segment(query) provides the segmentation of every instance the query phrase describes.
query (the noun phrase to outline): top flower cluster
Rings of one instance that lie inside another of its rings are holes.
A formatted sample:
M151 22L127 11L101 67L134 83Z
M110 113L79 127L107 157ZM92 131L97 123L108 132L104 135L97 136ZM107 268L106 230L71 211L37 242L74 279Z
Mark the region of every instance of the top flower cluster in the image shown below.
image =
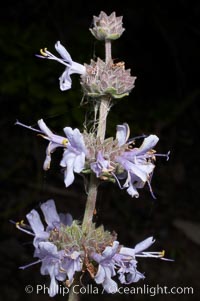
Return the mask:
M108 95L112 98L121 98L129 94L133 88L136 77L130 76L130 70L125 70L125 66L124 62L113 63L112 57L107 64L98 58L96 62L92 60L90 64L85 64L83 65L73 61L69 53L59 41L56 41L55 48L61 57L57 57L45 48L40 50L40 55L36 55L40 58L54 60L66 66L65 70L59 79L60 83L60 89L63 91L70 89L72 84L71 75L76 73L81 75L81 83L84 93L88 97L99 97L103 95ZM102 11L99 16L94 18L94 26L90 30L97 39L108 41L114 40L120 37L124 30L122 26L122 17L116 17L115 12L108 16Z

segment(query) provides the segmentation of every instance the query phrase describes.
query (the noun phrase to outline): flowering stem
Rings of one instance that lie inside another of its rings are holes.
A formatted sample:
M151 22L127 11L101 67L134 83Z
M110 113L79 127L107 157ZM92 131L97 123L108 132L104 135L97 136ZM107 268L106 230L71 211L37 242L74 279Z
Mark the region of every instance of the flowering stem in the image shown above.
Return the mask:
M96 202L98 185L98 181L95 175L91 173L90 179L88 195L86 203L86 206L83 220L82 227L83 233L87 233L89 228L90 228L92 223ZM99 119L97 133L97 138L99 138L101 142L102 144L105 138L107 116L109 111L110 100L110 96L103 96L100 101L99 115ZM107 65L112 59L111 52L111 41L106 39L105 44L105 61Z
M105 60L106 64L110 61L112 60L111 51L111 40L105 40Z
M106 124L107 116L109 111L110 97L108 96L103 96L101 99L99 113L99 120L97 133L97 137L98 139L99 137L102 144L105 137L106 128ZM112 59L111 50L111 41L109 40L105 40L105 61L107 65Z
M82 227L83 233L87 233L89 228L91 227L93 216L95 209L97 194L97 179L95 175L93 174L91 174L90 179L88 195L86 203L86 206L83 220Z
M108 98L106 97L102 97L101 100L99 112L99 119L97 133L97 138L100 138L101 143L103 143L105 137L106 127L106 123L107 117L109 110L109 103L110 103Z
M68 301L78 301L79 299L79 295L74 293L73 290L73 285L70 289L69 294Z

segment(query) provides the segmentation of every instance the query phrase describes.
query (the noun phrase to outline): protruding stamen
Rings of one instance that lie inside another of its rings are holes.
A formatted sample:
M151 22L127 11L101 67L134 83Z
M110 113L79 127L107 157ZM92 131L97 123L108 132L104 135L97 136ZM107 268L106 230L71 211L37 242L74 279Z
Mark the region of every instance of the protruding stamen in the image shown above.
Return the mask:
M46 54L47 48L42 49L41 47L40 51L41 55L45 57L49 57L48 56L47 52Z
M25 229L25 228L29 226L25 225L23 220L19 222L16 222L15 224L17 229L18 229L30 235L35 236L34 233L31 232Z
M41 260L38 260L38 261L28 264L29 265L19 267L19 269L22 269L23 270L31 266L41 262Z
M41 133L43 132L30 126L28 126L22 123L17 120L16 119L15 125L20 125L21 126L29 129L37 132Z
M160 256L163 257L165 256L165 250L163 250L160 252Z
M170 151L168 151L167 154L154 154L154 156L165 157L166 157L167 162L169 159Z

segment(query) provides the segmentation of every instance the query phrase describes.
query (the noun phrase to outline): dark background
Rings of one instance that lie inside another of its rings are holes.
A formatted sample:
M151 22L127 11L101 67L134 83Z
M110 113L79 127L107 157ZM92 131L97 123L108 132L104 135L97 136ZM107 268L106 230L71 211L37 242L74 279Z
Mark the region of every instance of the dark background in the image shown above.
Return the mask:
M32 208L38 209L41 202L51 198L55 199L58 210L71 212L75 219L82 219L86 197L81 176L77 176L75 182L66 190L64 186L62 172L59 166L61 155L59 149L53 156L52 169L46 173L41 169L45 155L46 142L32 132L14 125L16 118L27 124L35 126L38 119L44 118L49 127L59 134L63 134L62 129L66 126L82 128L86 108L80 105L82 94L78 75L73 75L73 86L71 90L64 92L59 91L58 78L63 71L63 66L53 62L38 59L34 56L44 47L55 53L54 44L58 39L65 45L75 61L88 64L91 58L104 57L104 44L95 40L88 29L92 24L92 15L98 15L102 9L108 14L115 10L118 16L123 15L125 31L120 39L113 43L113 59L126 61L126 68L131 68L133 76L137 76L136 86L130 95L114 106L109 116L107 135L115 135L115 125L125 122L129 123L133 137L138 135L155 133L161 138L157 146L157 152L164 153L172 151L168 162L161 158L157 160L152 186L157 199L153 200L147 187L140 191L140 199L133 199L115 185L107 184L101 186L97 203L96 223L103 223L108 230L117 232L119 241L126 246L132 247L147 237L152 235L157 239L151 250L166 250L166 257L175 259L175 263L146 259L139 260L138 269L146 275L145 282L141 281L135 286L143 286L143 282L151 286L193 286L195 295L159 295L153 300L179 300L199 300L199 246L200 242L199 209L199 137L200 127L199 108L200 50L199 46L200 30L200 1L107 1L107 4L101 2L73 1L21 0L23 1L6 1L1 9L0 16L0 45L1 69L0 73L1 129L1 162L0 166L1 192L1 210L0 281L1 285L0 300L50 300L47 295L26 294L24 290L27 284L34 285L49 282L49 277L40 276L39 265L31 267L23 272L18 267L33 261L33 248L27 235L17 230L8 220L21 221ZM117 295L93 296L85 295L81 299L114 300L151 300L149 295ZM181 222L190 221L193 225L187 228L187 234L178 227ZM63 300L62 296L55 296L54 300ZM196 231L192 228L197 223Z

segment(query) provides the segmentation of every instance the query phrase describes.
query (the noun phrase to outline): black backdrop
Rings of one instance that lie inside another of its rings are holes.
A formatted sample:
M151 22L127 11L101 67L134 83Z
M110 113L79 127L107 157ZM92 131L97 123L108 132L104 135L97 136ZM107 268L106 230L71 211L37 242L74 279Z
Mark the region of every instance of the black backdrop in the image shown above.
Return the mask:
M125 98L112 108L108 122L108 135L114 135L116 124L128 121L133 136L154 133L161 137L156 149L161 153L171 151L170 161L158 158L152 184L157 199L153 200L147 188L141 191L139 199L132 199L115 185L107 184L101 186L97 206L96 223L104 224L107 229L117 231L120 242L131 247L148 236L155 235L156 241L153 250L165 249L167 257L174 258L175 262L171 263L147 259L140 260L138 269L146 275L146 280L136 285L141 286L145 283L151 286L160 285L177 286L193 286L195 295L181 296L181 300L197 299L199 283L199 248L198 229L194 231L188 228L188 236L176 226L180 220L198 223L200 215L199 208L199 94L199 71L200 5L198 1L177 0L173 1L110 1L106 4L101 2L73 1L22 0L18 2L6 1L1 9L0 16L0 44L1 62L0 83L1 119L1 163L0 167L1 191L1 210L0 281L1 285L0 300L49 300L49 296L42 294L28 294L24 291L27 284L35 286L41 283L48 283L48 277L40 276L39 265L23 271L17 267L33 261L33 249L28 235L19 232L9 220L22 220L32 208L38 209L41 202L54 197L59 211L70 211L76 219L82 219L86 197L81 177L77 176L76 180L67 191L64 186L62 172L59 166L60 152L55 152L51 170L44 173L42 166L45 154L46 142L25 129L13 126L16 119L28 124L35 125L38 119L43 118L50 127L61 135L64 126L81 127L84 120L85 108L80 106L82 95L77 74L73 76L73 88L66 92L60 92L57 79L63 70L62 66L54 62L38 60L34 55L44 46L53 52L55 43L58 39L65 45L75 61L82 63L89 63L90 59L104 56L103 44L94 40L88 29L91 25L93 15L98 15L101 10L109 14L113 11L123 16L125 31L120 39L113 43L113 57L117 60L124 60L127 68L131 68L133 75L137 76L136 85L130 96ZM112 298L119 300L134 298L138 300L147 300L150 295L129 295L101 296L83 295L82 300L108 300ZM177 300L180 295L162 295L163 300ZM62 296L56 296L54 300L62 300ZM153 298L160 301L160 295Z

